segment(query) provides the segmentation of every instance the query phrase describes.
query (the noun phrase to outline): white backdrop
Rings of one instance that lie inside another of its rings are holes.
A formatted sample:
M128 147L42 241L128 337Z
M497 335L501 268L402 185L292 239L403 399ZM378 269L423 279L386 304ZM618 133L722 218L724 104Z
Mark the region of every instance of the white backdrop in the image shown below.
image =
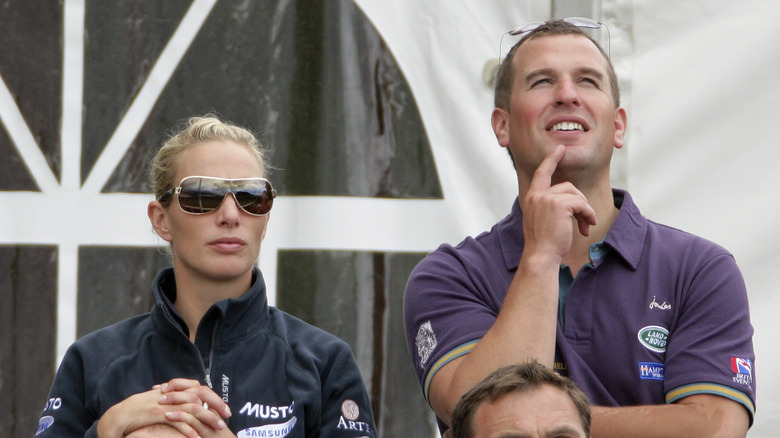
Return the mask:
M743 271L750 295L757 354L758 397L756 422L748 437L777 437L780 426L780 383L774 373L780 354L771 344L778 332L774 313L779 303L771 284L772 267L780 267L780 236L778 176L773 167L780 158L772 117L780 115L780 82L777 78L780 67L780 3L775 0L601 0L592 17L608 23L611 33L611 53L619 74L629 119L628 145L616 155L615 184L629 189L643 212L652 219L707 237L731 249ZM275 205L260 263L271 291L275 290L276 250L290 248L427 251L444 242L455 243L488 228L507 213L516 194L514 173L505 151L497 146L489 124L493 90L482 82L483 65L498 54L501 34L521 23L549 19L550 0L356 0L388 45L412 89L430 140L445 199L439 201L308 197L280 198ZM65 12L62 180L56 182L4 83L0 82L0 117L42 193L0 192L0 205L20 215L0 217L0 243L58 244L58 358L75 338L76 278L79 244L157 245L144 212L151 195L101 194L100 189L147 116L190 41L216 0L195 0L184 22L167 46L84 186L79 184L84 0L65 0ZM136 214L105 216L113 211L128 211ZM51 216L50 211L68 212Z

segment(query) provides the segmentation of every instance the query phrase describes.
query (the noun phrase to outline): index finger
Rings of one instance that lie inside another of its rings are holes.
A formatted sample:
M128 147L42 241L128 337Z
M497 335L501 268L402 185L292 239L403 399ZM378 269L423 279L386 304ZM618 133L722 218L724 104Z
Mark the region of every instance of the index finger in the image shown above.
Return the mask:
M561 160L565 154L565 146L559 145L545 157L535 171L532 180L530 184L529 191L538 191L545 190L551 187L552 176Z
M179 378L174 378L168 382L160 385L161 392L182 391L190 389L194 389L198 388L203 385L200 381L191 379Z
M177 378L161 386L160 391L164 394L176 391L194 393L207 409L211 409L226 418L231 416L232 414L228 406L221 397L208 387L195 380Z

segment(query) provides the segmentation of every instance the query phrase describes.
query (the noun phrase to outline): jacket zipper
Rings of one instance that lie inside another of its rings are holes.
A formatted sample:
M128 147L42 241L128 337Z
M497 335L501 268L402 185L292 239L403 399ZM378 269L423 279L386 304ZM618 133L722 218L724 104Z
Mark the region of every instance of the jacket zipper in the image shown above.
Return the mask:
M209 351L208 368L204 363L201 355L198 350L197 355L205 374L205 383L210 389L214 390L211 377L216 340L217 332L219 321L216 322L212 333L212 337ZM230 424L229 418L224 419L226 424Z
M208 366L203 362L203 358L195 345L193 344L196 350L198 358L205 375L205 382L208 387L213 390L213 386L211 378L211 370L213 363L213 361L218 323L216 323L212 332L212 336L210 348L209 353Z

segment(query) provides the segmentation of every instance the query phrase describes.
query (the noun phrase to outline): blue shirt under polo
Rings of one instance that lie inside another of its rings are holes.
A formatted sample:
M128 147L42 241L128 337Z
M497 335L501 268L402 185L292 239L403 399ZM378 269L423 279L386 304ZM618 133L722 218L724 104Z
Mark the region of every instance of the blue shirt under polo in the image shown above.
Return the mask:
M555 367L560 374L571 377L597 406L625 406L670 403L693 394L715 394L732 399L746 407L752 419L755 408L755 388L754 355L747 294L744 281L732 255L723 248L697 236L646 220L626 191L613 190L620 212L607 234L597 257L581 269L569 287L561 312L565 325L557 325ZM426 399L432 377L446 363L469 352L494 323L523 251L522 215L516 200L509 215L488 231L475 238L468 238L456 246L444 244L421 261L411 274L404 297L404 316L409 350Z
M559 271L559 304L558 321L562 328L565 327L565 313L564 311L569 292L574 281L573 273L568 265L562 264ZM607 254L610 250L608 245L604 245L602 241L591 245L588 252L589 258L589 265L592 266L593 262Z

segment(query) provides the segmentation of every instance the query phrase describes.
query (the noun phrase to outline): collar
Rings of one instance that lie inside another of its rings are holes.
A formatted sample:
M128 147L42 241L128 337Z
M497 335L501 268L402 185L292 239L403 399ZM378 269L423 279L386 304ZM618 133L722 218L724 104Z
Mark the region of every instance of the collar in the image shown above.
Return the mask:
M201 320L198 326L198 338L205 336L211 338L213 333L217 333L220 343L224 343L241 337L251 331L259 329L267 323L270 317L265 284L262 274L259 269L254 268L252 285L242 296L219 301L211 306ZM186 325L173 303L176 298L176 286L173 268L166 268L159 272L152 285L155 306L152 312L156 322L165 322L165 326L172 328L188 337Z
M633 270L637 269L641 258L648 229L648 221L641 213L628 192L618 189L612 189L616 207L620 208L618 215L604 238L603 242L611 247ZM494 231L498 236L498 241L507 270L516 270L523 251L524 243L522 213L519 207L519 202L516 198L512 206L511 213L494 226Z

